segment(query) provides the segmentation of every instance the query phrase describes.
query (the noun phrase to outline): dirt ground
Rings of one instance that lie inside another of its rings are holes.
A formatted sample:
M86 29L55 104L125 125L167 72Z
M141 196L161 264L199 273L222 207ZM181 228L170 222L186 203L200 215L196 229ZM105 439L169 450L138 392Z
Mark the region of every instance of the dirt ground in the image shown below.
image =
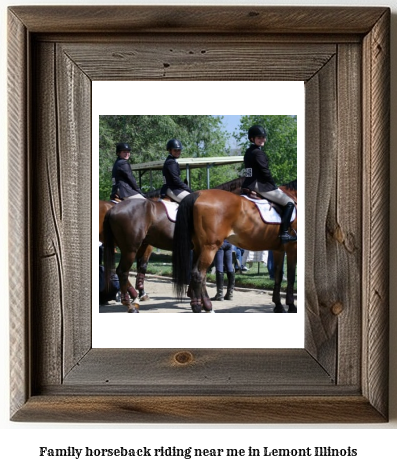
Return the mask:
M143 312L148 311L152 313L178 313L191 312L190 300L187 296L180 304L175 298L170 279L153 275L147 275L145 281L145 290L151 299L140 302L139 312ZM272 293L261 290L241 288L235 288L234 293L234 297L232 301L213 301L213 311L223 313L231 312L236 313L269 313L273 312ZM126 313L126 307L117 302L110 302L108 305L99 307L99 312L120 313ZM216 286L212 283L207 283L207 288L210 298L216 295ZM135 286L135 277L133 274L130 278L131 283ZM285 298L282 294L282 301L284 304ZM224 292L226 294L226 286Z

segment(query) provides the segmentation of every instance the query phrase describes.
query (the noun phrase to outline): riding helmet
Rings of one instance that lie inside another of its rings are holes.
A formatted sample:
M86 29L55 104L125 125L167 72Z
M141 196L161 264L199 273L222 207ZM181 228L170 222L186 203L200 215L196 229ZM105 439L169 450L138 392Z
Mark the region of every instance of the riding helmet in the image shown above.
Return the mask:
M169 151L173 149L181 150L183 149L182 145L180 141L176 139L172 139L167 142L167 146L166 147L167 151Z
M117 154L123 151L127 151L130 152L131 150L130 146L126 143L118 143L116 147L116 154Z
M267 135L265 129L261 126L259 125L255 125L248 129L248 136L249 140L256 137L265 137L266 139Z

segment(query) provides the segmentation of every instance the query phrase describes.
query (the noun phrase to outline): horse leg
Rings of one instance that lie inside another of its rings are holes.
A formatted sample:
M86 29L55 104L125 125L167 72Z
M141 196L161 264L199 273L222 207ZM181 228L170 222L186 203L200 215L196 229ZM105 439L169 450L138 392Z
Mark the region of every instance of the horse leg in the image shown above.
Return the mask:
M296 313L297 309L294 302L295 301L294 296L294 288L296 269L296 248L295 251L291 250L287 252L287 286L286 299L286 303L289 307L288 312L291 313Z
M189 286L189 292L191 299L191 305L193 313L200 313L203 307L206 312L212 312L212 303L206 289L205 282L205 274L193 268L191 276L191 282Z
M201 312L202 306L206 312L212 312L212 303L206 288L206 281L207 271L213 260L218 247L214 249L212 246L209 248L204 247L199 257L194 256L193 267L191 274L191 282L189 286L192 295L191 300L191 304L193 312Z
M187 295L190 299L190 304L193 312L197 313L201 312L201 277L197 267L198 257L195 251L193 251L191 260L190 281L188 286Z
M208 269L214 260L216 254L222 244L222 243L217 245L213 244L209 244L205 246L203 251L202 251L199 263L199 268L201 275L201 302L206 312L213 312L213 309L211 299L207 292L206 281L207 277Z
M193 268L191 274L191 279L189 287L189 292L191 300L190 303L193 313L201 313L201 275L199 271L195 268Z
M206 312L212 312L213 310L211 299L207 291L206 283L207 273L207 269L201 271L201 302L202 306Z
M191 305L194 312L201 312L201 307L204 305L202 293L202 282L201 273L194 269L194 275L192 267L196 267L198 259L194 251L191 251L190 258L189 262L191 267L190 270L190 279L186 294L191 300Z
M153 247L149 245L142 245L139 249L136 255L137 267L137 274L135 287L139 293L139 297L140 301L144 301L149 299L149 297L145 291L144 284L145 276L149 259L153 249Z
M275 305L274 310L275 313L281 313L285 312L281 302L280 292L283 274L284 251L273 251L274 267L274 277L275 281L273 291L272 301L273 301Z
M208 294L206 287L206 279L204 278L202 293L201 298L202 304L206 312L211 312L213 311L212 304L211 300Z
M129 281L129 275L130 269L134 261L135 257L135 252L128 252L127 255L123 253L121 255L120 261L118 266L116 272L119 278L121 293L121 301L123 305L127 306L129 313L139 312L134 305L133 302L136 298L139 295ZM130 297L131 294L132 300Z

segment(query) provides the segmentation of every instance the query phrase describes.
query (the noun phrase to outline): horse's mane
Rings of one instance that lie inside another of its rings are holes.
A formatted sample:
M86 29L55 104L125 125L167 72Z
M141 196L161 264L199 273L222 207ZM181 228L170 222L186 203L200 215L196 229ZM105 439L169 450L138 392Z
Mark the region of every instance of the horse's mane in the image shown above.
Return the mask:
M296 191L297 191L297 179L293 180L293 181L280 185L281 186L289 190Z
M245 177L241 177L230 181L214 187L215 189L219 189L231 192L236 194L240 194L241 192L242 185L244 181ZM283 189L284 193L285 192L296 200L297 198L297 179L294 180L279 186Z
M235 179L217 186L213 188L215 189L219 189L227 191L238 194L240 194L241 187L245 177L241 177L236 179Z
M289 196L293 198L296 203L297 201L297 179L294 180L288 183L281 185L280 186L281 189Z
M160 189L153 189L155 190L151 190L145 193L145 196L149 199L154 199L152 200L160 199L161 193Z

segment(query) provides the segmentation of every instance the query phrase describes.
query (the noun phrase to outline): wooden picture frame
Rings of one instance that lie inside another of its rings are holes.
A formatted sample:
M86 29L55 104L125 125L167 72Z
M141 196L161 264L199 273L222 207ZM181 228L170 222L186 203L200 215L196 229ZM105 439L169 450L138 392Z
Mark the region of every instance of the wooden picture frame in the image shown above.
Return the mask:
M91 6L27 7L21 6L8 9L10 209L10 258L11 420L47 422L247 423L372 423L388 421L388 258L389 198L389 9L381 7L323 7ZM91 225L90 220L91 83L97 80L305 80L306 106L305 349L190 349L182 342L173 349L91 349Z

